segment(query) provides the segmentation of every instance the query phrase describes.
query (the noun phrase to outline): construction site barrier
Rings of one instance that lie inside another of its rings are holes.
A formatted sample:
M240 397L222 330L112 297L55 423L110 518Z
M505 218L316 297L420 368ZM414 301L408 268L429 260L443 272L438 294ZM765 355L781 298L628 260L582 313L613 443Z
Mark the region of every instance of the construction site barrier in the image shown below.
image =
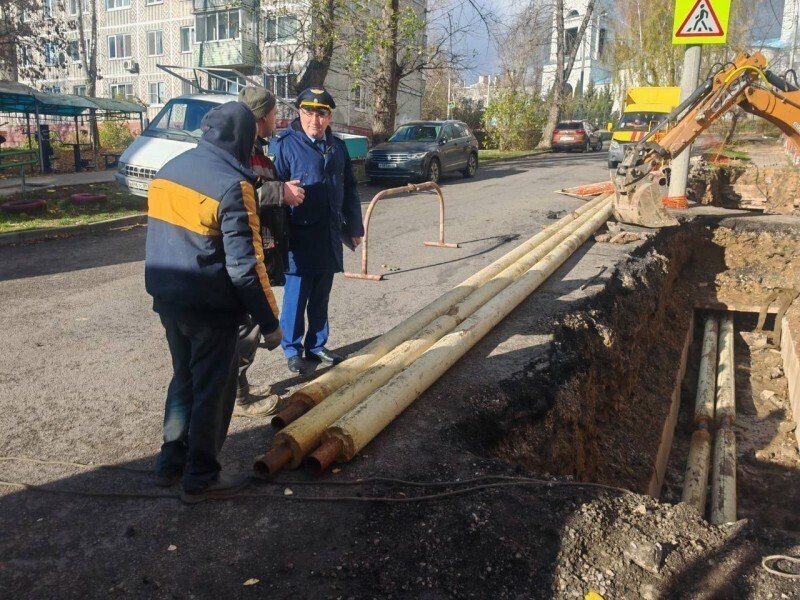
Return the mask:
M431 246L449 248L458 248L459 244L445 243L444 238L444 200L440 186L433 182L425 182L417 184L411 183L403 187L386 189L375 195L369 205L364 218L364 234L362 248L362 266L361 273L355 273L345 272L345 277L379 281L384 279L383 275L372 275L368 273L368 255L369 223L375 206L381 198L406 192L411 193L426 189L434 189L437 193L439 204L439 238L437 242L424 241L424 246Z

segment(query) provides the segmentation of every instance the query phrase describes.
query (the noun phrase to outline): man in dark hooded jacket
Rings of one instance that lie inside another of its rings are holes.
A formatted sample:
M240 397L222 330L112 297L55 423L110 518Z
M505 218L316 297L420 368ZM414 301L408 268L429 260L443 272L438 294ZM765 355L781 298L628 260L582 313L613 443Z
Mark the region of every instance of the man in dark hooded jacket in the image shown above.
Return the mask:
M181 479L181 500L191 503L232 495L247 485L248 476L222 473L217 457L227 434L236 394L238 353L238 329L248 313L259 324L267 348L277 348L282 335L277 318L278 311L263 261L263 248L254 190L255 174L247 165L256 134L256 120L247 105L231 101L208 112L201 123L204 132L198 146L171 160L160 170L150 186L145 268L146 288L165 329L174 371L167 393L164 423L164 440L156 467L156 483L165 487Z

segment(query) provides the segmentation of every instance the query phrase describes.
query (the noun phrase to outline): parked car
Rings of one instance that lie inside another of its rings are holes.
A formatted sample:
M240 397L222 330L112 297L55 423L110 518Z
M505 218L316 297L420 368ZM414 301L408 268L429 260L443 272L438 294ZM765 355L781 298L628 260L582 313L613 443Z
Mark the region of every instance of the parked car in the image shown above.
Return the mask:
M195 94L182 96L169 101L143 131L120 156L115 177L117 182L131 193L146 197L151 182L160 168L172 158L196 146L202 133L201 122L206 113L217 105L236 100L236 95L220 94ZM367 148L367 137L334 132L334 134L345 142L351 157L355 161L364 158Z
M372 180L389 179L401 179L430 181L437 182L444 172L460 171L464 177L471 178L476 174L478 167L478 141L464 122L450 120L445 121L420 121L410 122L400 126L386 142L377 145L368 152L366 162L366 174Z
M551 142L551 147L554 153L563 150L574 150L578 149L588 152L590 148L595 151L602 150L603 142L600 132L587 121L579 121L565 121L557 123L552 135Z

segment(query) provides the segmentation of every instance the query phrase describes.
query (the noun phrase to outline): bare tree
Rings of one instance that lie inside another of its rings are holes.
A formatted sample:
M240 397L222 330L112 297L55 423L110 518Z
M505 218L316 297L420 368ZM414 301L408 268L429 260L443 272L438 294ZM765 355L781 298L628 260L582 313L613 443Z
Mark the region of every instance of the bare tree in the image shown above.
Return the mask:
M56 9L55 2L46 6L38 0L0 0L0 78L12 81L27 80L36 83L47 78L52 69L65 66L65 56L62 50L66 48L66 32L69 28L68 24L51 13Z
M97 14L97 0L79 0L77 21L79 35L80 57L86 79L87 96L96 98L97 92L98 69L97 58L98 21ZM99 131L96 117L93 113L90 117L90 127L93 150L96 152L99 146ZM89 12L89 28L88 37L85 25L84 1L88 4Z
M554 17L556 28L556 52L557 56L555 78L551 92L551 103L547 121L542 134L542 138L539 144L539 148L550 148L552 133L557 123L565 102L565 86L573 67L575 59L586 29L593 13L596 0L589 0L580 26L567 55L566 50L566 43L564 27L564 0L555 0L555 10Z

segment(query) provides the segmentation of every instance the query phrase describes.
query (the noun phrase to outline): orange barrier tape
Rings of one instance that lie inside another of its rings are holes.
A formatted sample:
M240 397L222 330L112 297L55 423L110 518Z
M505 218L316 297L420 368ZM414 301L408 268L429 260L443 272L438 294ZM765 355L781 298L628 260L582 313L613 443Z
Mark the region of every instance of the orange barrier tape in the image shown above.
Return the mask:
M679 196L664 196L661 200L663 205L668 208L680 209L684 209L688 208L688 204L687 199L685 195Z

